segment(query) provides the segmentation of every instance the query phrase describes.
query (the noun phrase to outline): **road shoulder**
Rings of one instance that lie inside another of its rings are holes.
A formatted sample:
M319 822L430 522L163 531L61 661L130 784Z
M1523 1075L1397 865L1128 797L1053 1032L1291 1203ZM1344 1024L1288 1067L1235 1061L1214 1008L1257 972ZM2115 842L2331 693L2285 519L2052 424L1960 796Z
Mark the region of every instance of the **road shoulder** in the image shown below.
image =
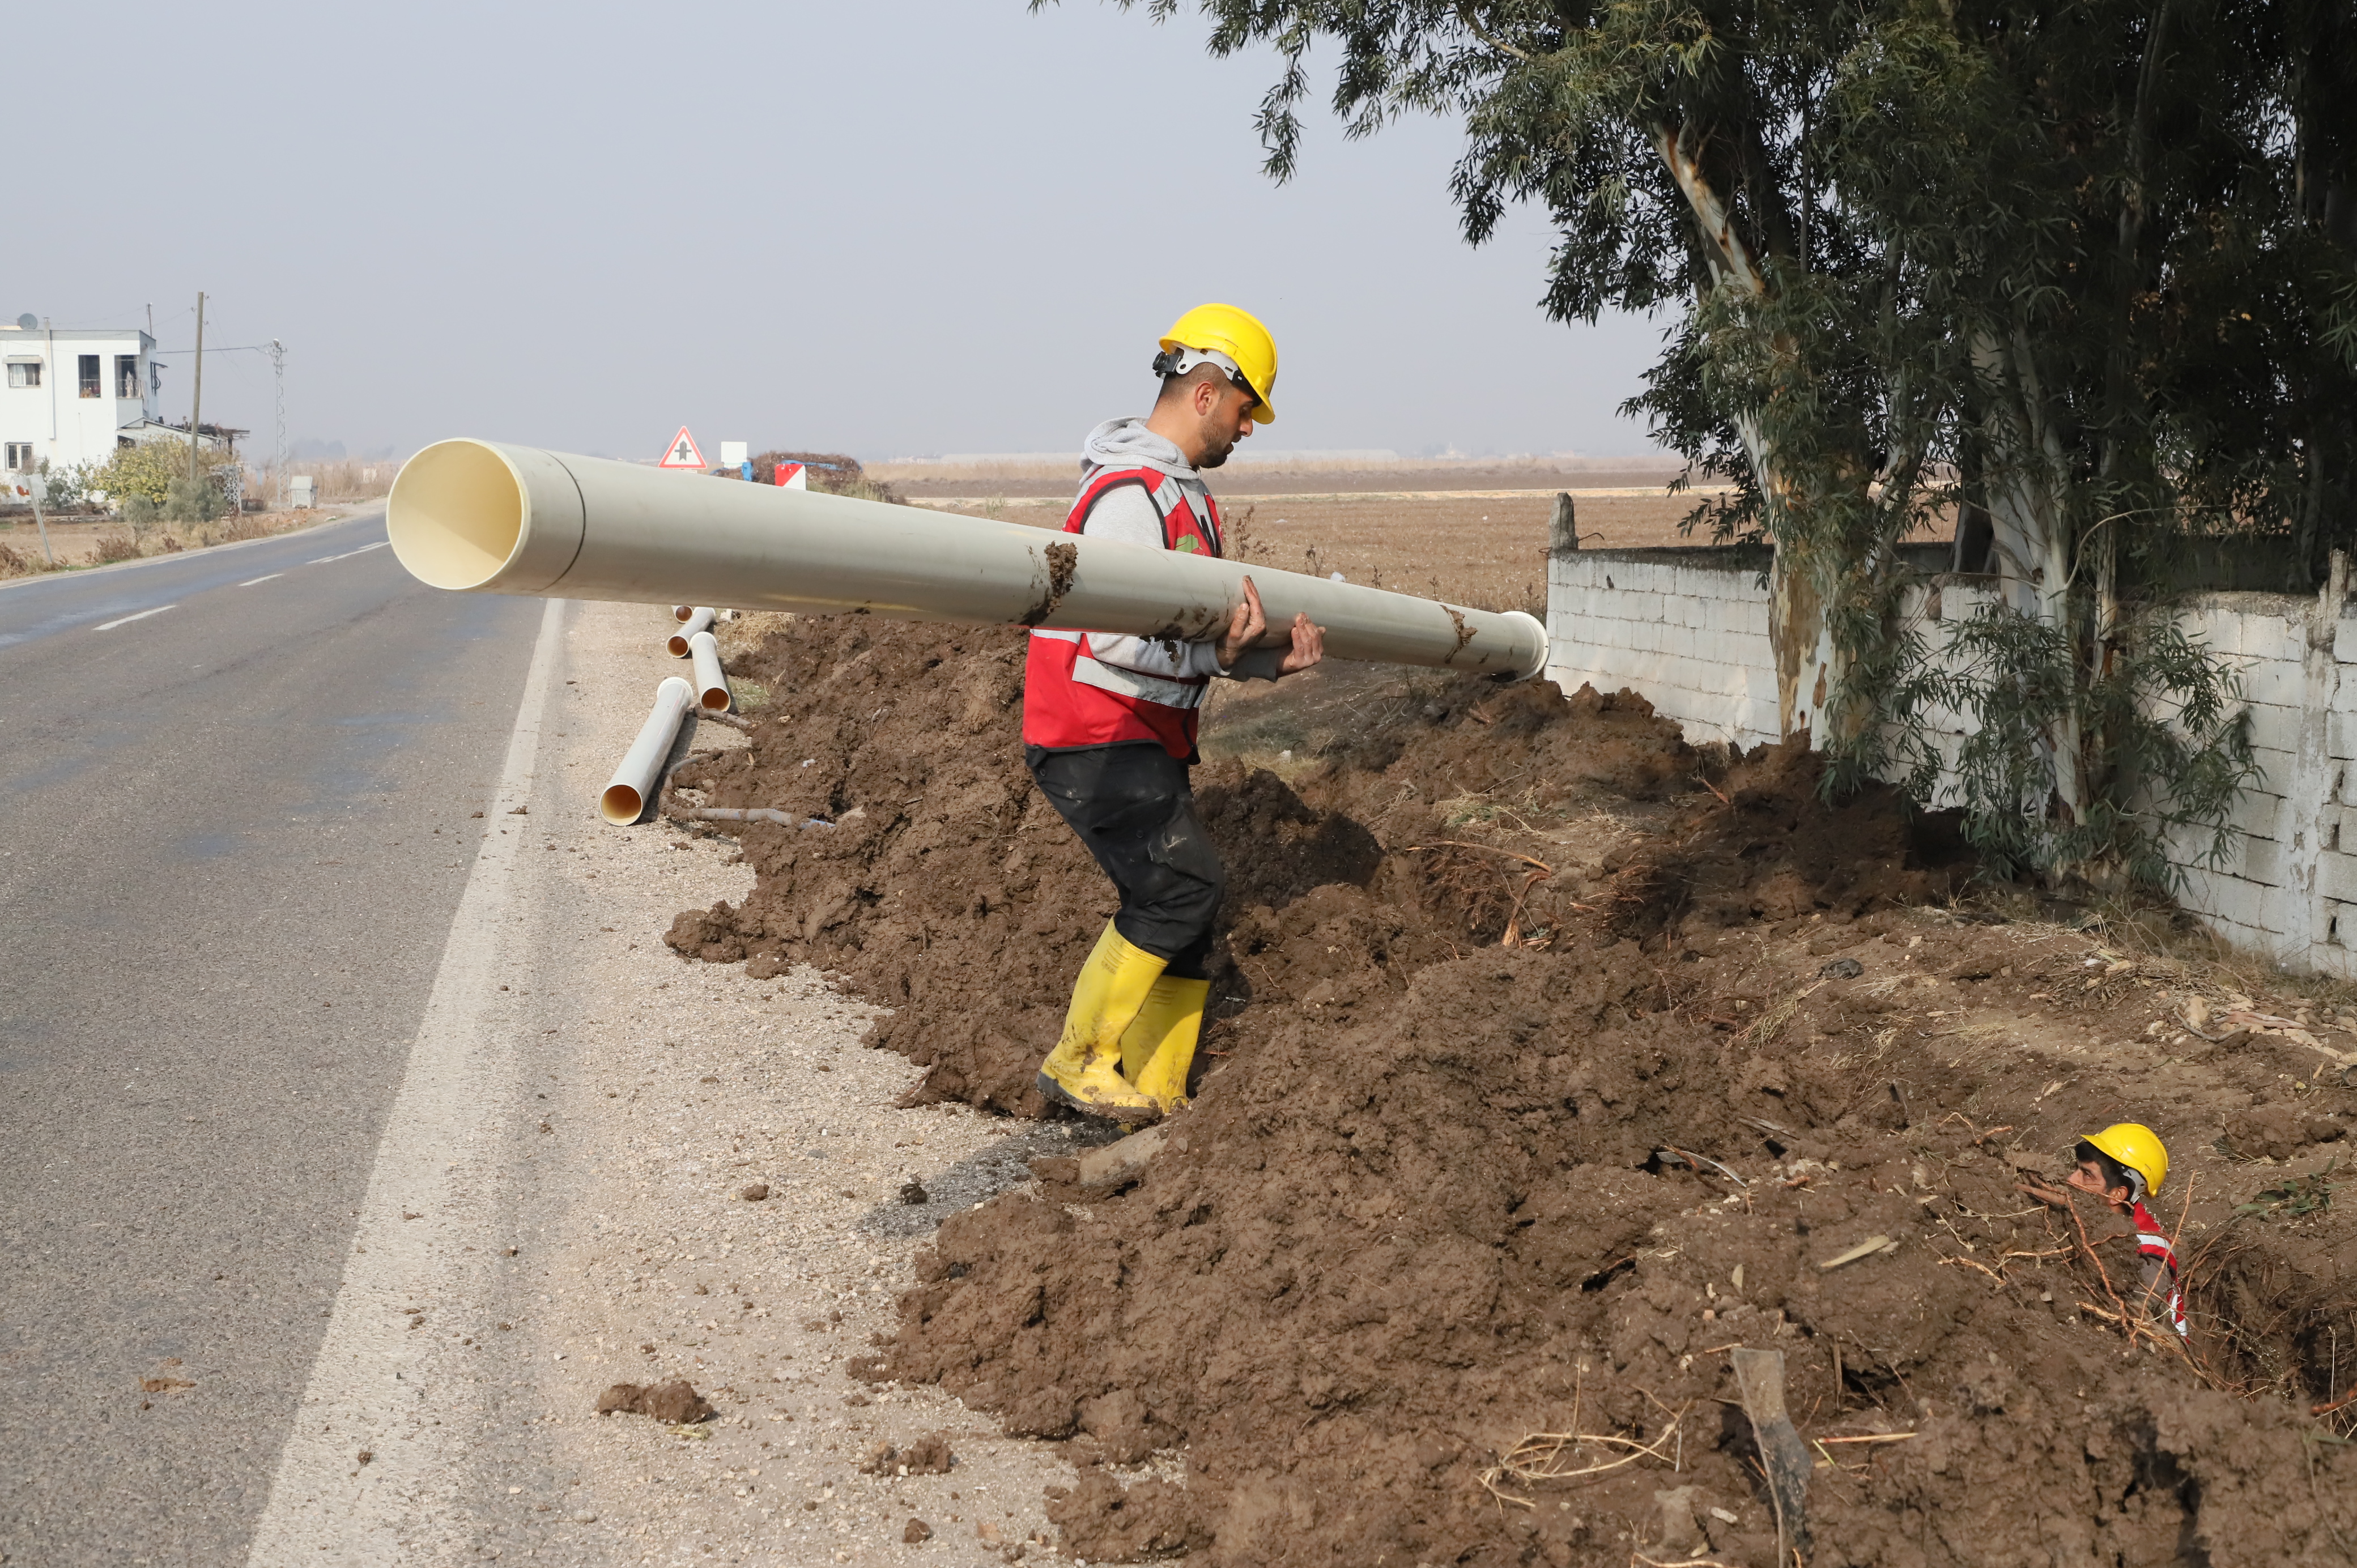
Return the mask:
M938 1391L862 1384L845 1368L890 1326L916 1253L942 1217L1028 1179L1027 1162L1064 1135L953 1107L895 1108L917 1073L902 1058L858 1046L873 1011L806 970L753 982L741 967L687 963L661 943L673 914L750 889L733 842L654 822L617 830L597 821L593 801L673 661L661 651L663 612L639 606L570 606L544 684L528 792L493 808L486 838L510 841L512 884L485 926L454 925L479 1010L471 1075L442 1071L423 1092L443 1122L395 1113L331 1326L253 1561L424 1561L514 1552L558 1562L607 1563L683 1551L816 1563L999 1563L1042 1551L1041 1488L1072 1477L1054 1449L1005 1437ZM608 1387L687 1380L718 1412L691 1427L595 1412ZM956 1459L945 1475L861 1469L879 1443L903 1450L938 1433ZM741 746L737 732L706 724L684 748ZM434 1059L431 1015L411 1070ZM399 1170L413 1183L395 1199L384 1173Z

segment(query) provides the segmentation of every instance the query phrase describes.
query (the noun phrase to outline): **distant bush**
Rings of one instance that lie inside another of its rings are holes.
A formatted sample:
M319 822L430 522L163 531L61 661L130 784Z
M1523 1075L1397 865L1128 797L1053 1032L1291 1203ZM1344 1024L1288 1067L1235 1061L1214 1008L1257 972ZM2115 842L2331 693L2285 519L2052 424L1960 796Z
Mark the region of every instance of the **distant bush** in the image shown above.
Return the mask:
M808 467L806 483L809 489L868 499L897 503L902 499L888 484L869 478L857 459L845 454L774 450L757 455L752 460L754 483L774 485L777 464L801 462Z

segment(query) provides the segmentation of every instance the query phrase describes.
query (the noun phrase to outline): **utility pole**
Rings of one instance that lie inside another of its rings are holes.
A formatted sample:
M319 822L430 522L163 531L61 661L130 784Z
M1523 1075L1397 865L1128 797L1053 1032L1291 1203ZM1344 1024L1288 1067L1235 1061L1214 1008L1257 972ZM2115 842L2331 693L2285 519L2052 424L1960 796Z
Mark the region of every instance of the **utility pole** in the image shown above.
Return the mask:
M198 478L198 449L200 439L201 389L205 295L200 290L197 304L196 360L195 365L188 478L192 483Z
M284 347L281 341L274 338L269 345L275 378L275 418L273 478L273 509L277 510L283 506L285 424L284 411Z

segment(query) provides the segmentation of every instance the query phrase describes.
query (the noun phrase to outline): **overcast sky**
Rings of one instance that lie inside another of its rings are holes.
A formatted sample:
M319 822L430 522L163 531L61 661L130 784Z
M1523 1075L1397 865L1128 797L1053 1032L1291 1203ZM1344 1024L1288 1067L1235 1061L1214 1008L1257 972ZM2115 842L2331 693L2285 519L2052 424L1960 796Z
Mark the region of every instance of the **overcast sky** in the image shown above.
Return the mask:
M1212 61L1194 16L1162 27L1089 0L1030 16L1019 0L911 3L351 6L234 1L219 7L45 5L10 13L12 188L0 317L29 311L63 326L144 325L149 305L167 356L166 415L187 416L195 293L208 291L206 416L250 426L266 456L272 416L267 360L210 348L284 340L288 435L398 452L459 433L619 456L655 456L683 422L716 462L721 439L885 456L1071 449L1099 418L1143 410L1154 338L1187 305L1222 298L1262 316L1284 358L1270 447L1625 454L1646 449L1643 431L1613 413L1655 351L1658 329L1641 319L1566 328L1541 315L1546 226L1524 211L1479 252L1463 243L1446 192L1456 128L1424 120L1351 144L1321 119L1292 186L1267 181L1250 114L1275 70L1270 56Z

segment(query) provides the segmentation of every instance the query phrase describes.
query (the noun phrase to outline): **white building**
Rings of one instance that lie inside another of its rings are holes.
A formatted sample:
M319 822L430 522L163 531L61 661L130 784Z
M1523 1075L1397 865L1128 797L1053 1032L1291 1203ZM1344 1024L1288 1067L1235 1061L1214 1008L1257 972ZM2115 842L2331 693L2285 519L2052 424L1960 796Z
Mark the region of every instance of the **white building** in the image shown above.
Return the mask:
M187 431L161 424L158 413L161 366L153 359L155 341L143 330L68 329L0 323L0 361L5 361L5 381L0 381L0 467L12 475L35 473L46 460L53 473L83 462L105 463L119 445L162 438L187 441Z

